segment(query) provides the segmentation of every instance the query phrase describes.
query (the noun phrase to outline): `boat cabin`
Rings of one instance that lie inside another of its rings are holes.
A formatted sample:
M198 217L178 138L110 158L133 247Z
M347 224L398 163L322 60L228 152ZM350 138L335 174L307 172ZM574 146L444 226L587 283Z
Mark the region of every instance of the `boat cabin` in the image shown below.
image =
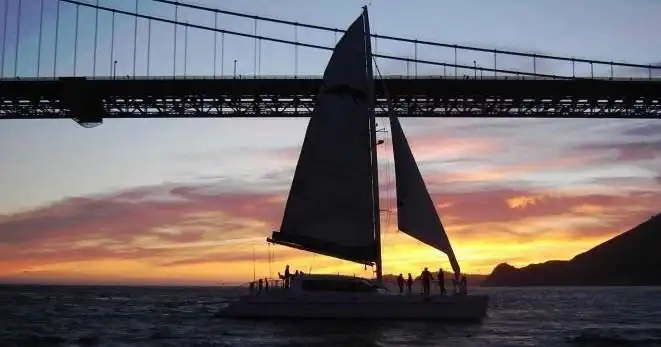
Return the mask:
M322 292L332 292L376 294L381 293L386 293L387 289L375 282L368 279L358 277L338 275L318 274L306 274L295 276L291 281L289 289L292 291L301 293Z

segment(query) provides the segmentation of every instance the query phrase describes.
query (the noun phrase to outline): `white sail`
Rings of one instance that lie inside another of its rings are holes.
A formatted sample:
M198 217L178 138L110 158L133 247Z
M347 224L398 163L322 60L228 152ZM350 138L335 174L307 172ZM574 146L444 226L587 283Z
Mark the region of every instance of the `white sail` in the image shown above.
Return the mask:
M369 33L367 18L365 12L350 27L337 44L324 74L323 82L316 100L316 105L309 122L286 205L280 231L274 233L268 241L316 253L361 263L370 264L377 260L377 245L374 232L372 182L371 177L370 116L369 111L373 82L369 47L366 43Z
M460 274L460 269L449 240L431 198L399 122L396 117L390 117L393 151L395 164L398 228L409 235L447 254L455 274Z

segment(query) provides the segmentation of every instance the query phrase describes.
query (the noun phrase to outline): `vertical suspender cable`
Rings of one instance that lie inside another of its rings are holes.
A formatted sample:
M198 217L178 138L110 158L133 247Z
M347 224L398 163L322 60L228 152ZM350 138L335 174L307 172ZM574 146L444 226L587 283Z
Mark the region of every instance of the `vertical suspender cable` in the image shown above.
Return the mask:
M42 38L42 25L44 13L44 1L42 0L40 2L40 18L38 26L39 35L38 36L38 42L37 63L37 77L40 77L41 54Z
M96 11L95 18L95 25L94 30L95 34L94 45L93 69L93 76L96 77L96 69L98 42L98 27L99 9L97 8L94 10ZM99 4L99 0L96 1L96 5L98 8Z
M418 61L417 55L418 51L417 46L417 39L414 43L414 57L415 61L414 70L415 77L417 78L418 74L418 64L417 59Z
M177 51L177 24L174 24L174 40L173 61L173 77L177 76L176 75L176 71ZM178 22L178 4L175 4L175 22Z
M458 53L457 51L457 47L455 45L454 50L454 56L455 78L459 77L458 76L458 61L457 57Z
M17 25L16 41L15 46L15 51L14 72L14 76L17 77L18 75L18 59L19 61L18 55L19 51L20 31L21 14L22 10L22 0L19 0L18 10Z
M294 62L295 68L294 77L297 78L298 72L298 45L294 45ZM298 42L298 26L299 25L295 24L294 29L294 40L297 44Z
M497 77L497 53L495 49L494 51L494 57L493 55L494 61L494 77Z
M224 72L224 42L225 34L223 31L221 34L221 60L220 73L221 77L223 76Z
M2 55L0 58L0 77L4 77L4 70L6 50L6 36L7 32L8 16L8 5L9 1L5 1L4 14L4 25L2 41Z
M139 0L135 0L135 7L134 26L133 48L133 63L132 74L134 79L135 79L137 51L137 33L138 27L137 28L138 21L137 23L138 15L137 17L138 11Z
M253 39L254 41L254 48L253 71L253 77L256 78L257 70L257 46L258 42L257 39ZM254 26L253 35L256 36L257 36L257 19L255 19L254 22Z
M261 71L262 45L262 38L258 39L258 52L257 59L258 57L257 74L258 76L261 75Z
M184 43L184 76L188 75L187 74L187 61L188 41L188 25L185 26Z
M147 68L146 68L148 78L150 75L150 65L151 45L151 31L152 21L150 18L148 21L148 32L147 37L148 35L147 52Z
M54 52L53 73L53 77L56 77L57 59L58 40L59 32L60 9L60 2L61 1L57 0L56 7L56 16L55 31L54 48Z
M111 44L110 51L111 49L110 56L110 75L114 78L115 74L116 76L116 71L113 71L116 69L116 65L114 63L115 59L114 58L114 50L115 22L115 12L112 12L111 29Z
M214 31L214 48L213 53L214 51L213 74L214 78L216 77L217 65L217 39L218 35L217 31ZM214 12L214 29L217 29L217 24L218 14Z
M78 39L79 19L79 11L80 7L77 3L76 5L75 20L75 26L74 53L74 61L73 74L74 78L76 76L77 64L77 57Z

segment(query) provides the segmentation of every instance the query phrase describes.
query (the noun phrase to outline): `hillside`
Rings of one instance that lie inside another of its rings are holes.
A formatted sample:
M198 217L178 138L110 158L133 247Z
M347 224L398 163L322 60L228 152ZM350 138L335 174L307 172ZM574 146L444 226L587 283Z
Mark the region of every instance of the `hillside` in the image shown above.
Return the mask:
M661 213L639 225L567 261L560 261L554 260L518 268L505 263L497 265L493 271L483 282L482 286L553 286L574 285L603 286L612 285L661 285L661 228Z

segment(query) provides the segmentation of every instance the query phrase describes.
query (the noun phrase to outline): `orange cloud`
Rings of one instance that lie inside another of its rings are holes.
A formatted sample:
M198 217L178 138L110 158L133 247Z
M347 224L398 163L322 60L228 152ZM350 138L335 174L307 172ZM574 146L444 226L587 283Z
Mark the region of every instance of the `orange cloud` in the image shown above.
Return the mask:
M290 147L255 153L273 169L255 182L218 180L208 184L167 184L128 190L111 194L65 199L51 205L0 217L0 280L108 283L181 283L214 284L224 281L240 282L252 279L253 273L261 277L274 274L288 264L297 269L371 275L370 271L358 265L287 248L266 245L265 238L280 224L286 196L300 148ZM509 151L502 140L425 135L410 137L411 146L418 161L441 165L435 168L423 167L425 180L464 271L487 273L500 261L520 265L552 259L567 259L656 214L661 203L661 176L596 178L592 183L543 186L528 182L511 187L507 185L535 174L553 171L567 173L607 163L656 159L660 154L654 141L645 141L600 145L584 145L552 158L526 159L525 150L506 157L506 165L492 158ZM382 207L393 211L382 216L385 272L416 272L424 266L450 268L445 256L396 230L397 221L393 194L381 193ZM483 165L475 167L444 165L470 159ZM394 181L385 179L390 174L382 173L381 187L392 190ZM388 147L379 154L392 155ZM382 167L389 167L389 161L381 160ZM647 134L648 128L634 131Z
M66 199L52 205L3 217L0 221L0 280L87 281L95 282L105 277L110 282L142 283L183 282L214 284L221 280L242 281L252 278L253 266L260 276L273 274L289 263L296 268L305 269L314 264L316 271L340 271L365 275L371 274L357 265L282 247L267 247L264 238L279 224L284 204L284 195L241 192L226 193L213 185L167 186L149 187L96 197ZM503 261L525 262L567 258L643 220L661 204L661 193L655 192L611 195L599 194L575 195L514 189L493 189L473 192L434 193L433 197L465 271L489 272L493 265ZM396 230L396 215L383 215L384 264L387 272L410 272L423 266L448 266L445 256ZM275 259L269 253L277 248Z

